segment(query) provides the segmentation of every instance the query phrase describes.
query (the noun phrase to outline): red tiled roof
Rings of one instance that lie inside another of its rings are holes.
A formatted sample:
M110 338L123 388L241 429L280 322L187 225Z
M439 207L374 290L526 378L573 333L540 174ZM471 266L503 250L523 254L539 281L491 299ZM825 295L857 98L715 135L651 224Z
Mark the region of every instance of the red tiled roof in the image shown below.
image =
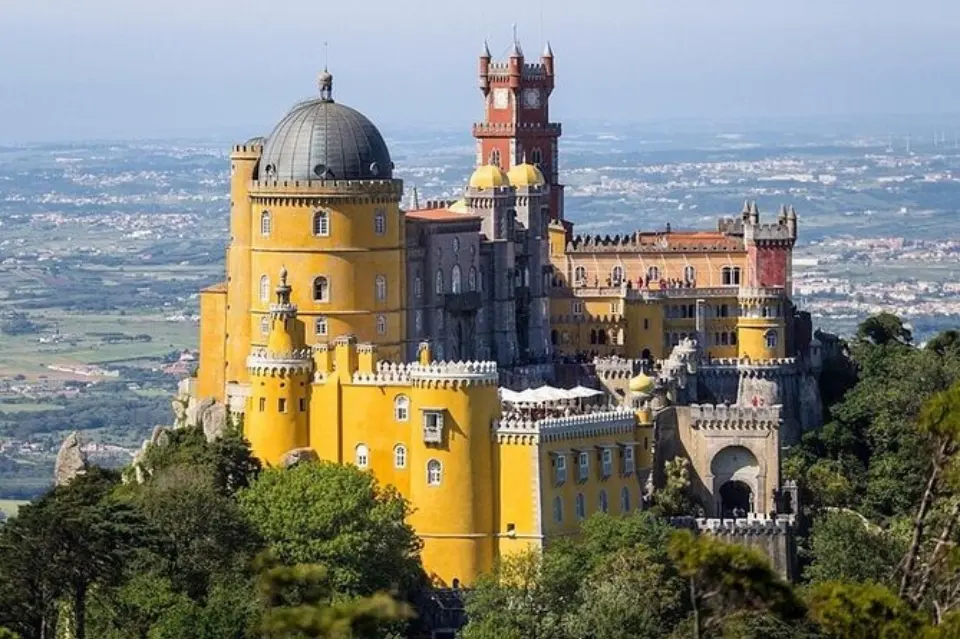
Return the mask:
M421 221L440 222L464 221L469 220L480 220L479 216L469 214L459 213L445 209L423 209L406 212L406 217Z
M227 293L227 282L221 282L216 284L212 285L201 290L201 293Z

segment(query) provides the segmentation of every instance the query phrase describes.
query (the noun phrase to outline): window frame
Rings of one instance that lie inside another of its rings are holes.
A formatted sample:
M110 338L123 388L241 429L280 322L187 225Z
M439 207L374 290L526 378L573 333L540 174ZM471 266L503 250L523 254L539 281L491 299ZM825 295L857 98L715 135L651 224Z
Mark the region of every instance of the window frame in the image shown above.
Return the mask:
M407 395L400 393L395 396L394 401L394 417L395 421L403 423L409 422L410 412L410 400Z
M601 459L601 474L605 479L613 475L613 453L612 449L608 447L602 448L600 453Z
M329 325L327 317L324 315L320 315L315 318L314 326L316 335L326 337L329 333Z
M442 269L438 268L435 275L435 295L443 295L444 293L445 285L443 273Z
M374 231L375 235L380 236L386 235L386 212L381 209L375 210L374 221Z
M586 451L578 451L577 465L578 467L578 481L583 482L589 479L590 464L589 453Z
M355 450L354 465L363 470L369 469L370 461L370 453L369 448L362 442L355 445Z
M382 314L378 314L376 317L376 328L377 334L382 336L387 334L387 320L386 315Z
M598 512L609 513L609 502L607 493L605 489L601 489L598 495Z
M631 475L636 472L636 458L635 449L632 444L624 445L623 470L625 475Z
M329 278L324 275L318 275L314 277L312 284L312 295L314 303L329 303L331 295L331 284ZM322 279L323 287L319 287ZM318 296L318 291L322 291L322 294Z
M272 216L269 210L262 210L260 217L260 233L262 237L270 237L272 230Z
M554 477L555 483L560 484L565 483L567 476L566 455L558 454L554 458Z
M462 271L459 264L454 264L451 269L451 292L454 294L458 294L462 292Z
M554 519L555 523L563 523L563 499L559 496L555 496L553 503L553 511Z
M312 229L314 237L329 237L330 233L330 217L328 211L321 209L314 212L312 223Z
M386 275L380 274L375 275L375 299L379 302L383 302L387 300L388 293L387 280Z
M575 500L575 509L577 518L580 522L586 519L586 507L585 498L583 493L577 493Z
M442 482L443 469L442 464L437 458L431 458L426 465L426 480L427 486L440 486Z
M268 303L270 300L270 279L268 275L264 274L260 277L259 286L259 296L261 303Z
M407 450L405 445L397 443L394 447L394 469L407 469Z
M631 500L630 490L628 486L622 486L620 493L620 507L621 513L629 513L631 510Z

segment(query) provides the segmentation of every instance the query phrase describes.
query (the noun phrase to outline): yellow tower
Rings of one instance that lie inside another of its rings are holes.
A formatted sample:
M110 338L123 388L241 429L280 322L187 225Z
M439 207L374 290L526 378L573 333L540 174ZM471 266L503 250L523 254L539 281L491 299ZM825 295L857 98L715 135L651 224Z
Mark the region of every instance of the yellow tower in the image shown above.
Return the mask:
M276 301L269 306L270 329L266 346L252 351L246 361L250 379L250 395L243 432L256 455L266 464L277 465L285 453L295 448L307 447L309 443L308 413L311 375L313 367L312 353L306 348L303 337L303 325L297 319L297 307L291 303L291 288L287 282L287 270L281 267L279 283L276 289Z
M740 313L737 322L738 346L738 357L753 360L765 360L785 357L785 301L780 295L778 290L758 288L754 289L741 288L739 296Z
M393 178L393 166L387 146L374 124L359 112L332 100L333 76L325 72L320 77L320 97L296 104L266 139L249 195L253 226L250 242L249 323L250 345L264 346L269 328L271 277L285 263L297 279L292 298L304 323L308 343L325 343L343 335L355 335L360 342L377 345L384 358L392 359L400 356L405 337L405 242L404 221L399 206L403 181Z
M491 569L495 553L494 505L498 488L494 480L492 424L500 415L496 364L492 362L448 362L432 363L428 347L421 346L420 363L411 369L411 405L415 414L419 412L418 428L411 438L409 453L410 467L418 470L410 476L409 498L416 507L410 518L410 523L424 541L423 556L424 566L434 566L433 580L449 585L454 582L471 583L480 574Z

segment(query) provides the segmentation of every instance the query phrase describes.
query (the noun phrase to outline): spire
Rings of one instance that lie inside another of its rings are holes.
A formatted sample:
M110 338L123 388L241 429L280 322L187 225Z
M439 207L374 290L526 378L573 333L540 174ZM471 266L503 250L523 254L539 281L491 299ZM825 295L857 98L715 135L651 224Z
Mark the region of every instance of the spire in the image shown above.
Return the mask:
M517 26L515 22L513 25L513 41L512 48L510 53L510 57L523 57L522 49L520 45L517 33Z
M413 210L419 210L420 207L419 202L418 190L416 186L413 186L412 195L412 200Z
M549 40L547 40L543 51L542 58L552 58L554 57L551 46Z
M491 59L492 57L487 40L485 38L484 42L483 51L481 55L481 58Z
M277 306L286 306L290 305L290 298L291 288L287 281L288 272L285 266L282 266L280 272L280 282L276 288L277 302Z

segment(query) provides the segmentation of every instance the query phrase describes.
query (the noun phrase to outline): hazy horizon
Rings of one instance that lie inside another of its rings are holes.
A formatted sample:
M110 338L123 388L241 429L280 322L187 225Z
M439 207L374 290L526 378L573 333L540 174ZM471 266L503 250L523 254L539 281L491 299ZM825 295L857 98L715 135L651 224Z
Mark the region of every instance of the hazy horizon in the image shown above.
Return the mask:
M93 0L57 7L49 0L15 3L0 1L0 23L6 27L0 52L9 63L0 79L0 144L67 140L249 137L267 133L295 101L315 94L315 77L324 64L324 44L327 40L337 99L364 112L388 133L409 129L466 127L483 112L476 74L477 56L486 37L496 58L508 51L514 21L527 58L538 57L548 37L556 55L558 85L551 102L553 120L583 123L642 123L676 119L716 121L787 118L932 117L949 127L960 112L960 4L937 0L856 2L852 0L807 0L787 6L755 0L690 0L665 6L651 1L597 0L587 5L569 0L536 0L507 13L456 0L368 1L365 5L325 4L303 0L205 0L136 5L120 0Z

